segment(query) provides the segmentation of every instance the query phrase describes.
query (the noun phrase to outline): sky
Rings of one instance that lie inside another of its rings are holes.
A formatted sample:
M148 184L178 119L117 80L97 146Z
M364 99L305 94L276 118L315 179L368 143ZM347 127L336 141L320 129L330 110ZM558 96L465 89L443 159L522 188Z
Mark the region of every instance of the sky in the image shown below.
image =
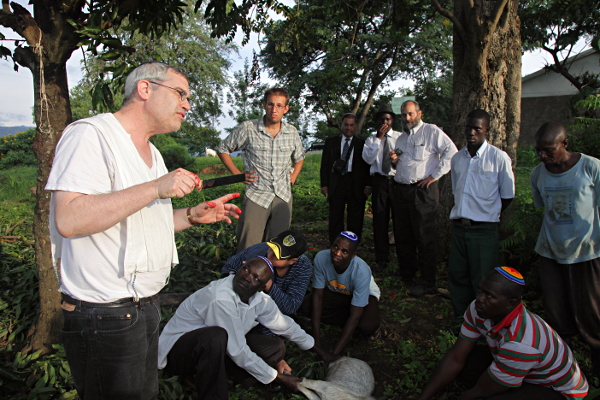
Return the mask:
M18 73L14 71L12 62L0 58L0 104L0 126L15 126L20 125L33 126L32 106L34 101L33 94L33 81L31 72L27 68L19 67ZM259 52L257 34L252 35L251 41L246 46L241 47L242 34L238 34L235 39L240 46L239 55L232 55L232 66L229 73L232 77L233 72L243 69L244 59L248 58L251 62L253 49ZM540 50L535 52L529 52L524 55L522 61L522 75L525 76L542 68L552 60L549 54ZM72 56L67 65L68 82L71 89L83 76L81 66L82 50L78 49ZM11 30L0 26L0 31L9 39L13 40L3 42L3 45L12 49L15 39L21 39ZM227 109L225 109L224 116L217 121L217 129L222 131L227 127L232 127L235 123L227 116ZM411 81L399 80L390 85L392 89L414 86ZM27 5L28 0L16 0L16 2L31 10L31 6ZM268 78L264 72L260 79L264 82L268 82ZM579 47L579 52L585 48L583 42Z

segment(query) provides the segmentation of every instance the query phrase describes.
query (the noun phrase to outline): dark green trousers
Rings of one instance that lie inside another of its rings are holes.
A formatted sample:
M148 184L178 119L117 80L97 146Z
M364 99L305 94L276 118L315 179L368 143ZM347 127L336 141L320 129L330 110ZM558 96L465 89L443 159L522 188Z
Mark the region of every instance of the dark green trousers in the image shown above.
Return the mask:
M498 223L478 223L470 226L461 224L460 220L454 220L453 224L452 239L449 259L448 278L448 284L455 315L455 322L459 323L471 302L475 299L480 281L487 272L493 268L498 267L499 252L498 235Z

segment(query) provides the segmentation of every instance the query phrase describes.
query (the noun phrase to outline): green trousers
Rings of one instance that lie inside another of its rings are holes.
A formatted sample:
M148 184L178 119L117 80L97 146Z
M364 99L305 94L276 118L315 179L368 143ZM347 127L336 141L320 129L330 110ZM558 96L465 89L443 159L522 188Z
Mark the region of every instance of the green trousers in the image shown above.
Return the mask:
M470 226L461 224L460 220L454 220L453 226L448 273L448 284L455 315L455 322L460 323L465 312L476 296L479 284L484 275L490 270L498 266L499 253L498 234L498 223L478 223Z

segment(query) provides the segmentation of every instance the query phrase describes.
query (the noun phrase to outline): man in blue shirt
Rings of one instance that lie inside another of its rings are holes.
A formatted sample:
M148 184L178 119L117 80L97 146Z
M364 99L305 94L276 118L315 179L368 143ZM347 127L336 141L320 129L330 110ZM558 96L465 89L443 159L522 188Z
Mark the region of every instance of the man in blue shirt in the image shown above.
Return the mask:
M312 334L316 342L320 347L320 323L342 326L342 333L333 350L334 355L340 354L349 341L353 333L357 329L366 336L371 336L371 340L378 340L380 323L378 303L380 292L373 279L370 268L360 257L356 257L356 250L358 243L358 237L355 233L348 231L343 231L336 238L330 250L324 250L318 253L314 259L315 266L312 293L305 298L301 308L302 313L311 317L312 321Z

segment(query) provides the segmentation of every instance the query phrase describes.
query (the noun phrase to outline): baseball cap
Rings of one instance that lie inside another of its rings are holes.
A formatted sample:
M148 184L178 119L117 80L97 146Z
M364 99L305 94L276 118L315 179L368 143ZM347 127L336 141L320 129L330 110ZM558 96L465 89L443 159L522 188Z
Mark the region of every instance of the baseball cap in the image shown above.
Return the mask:
M303 235L296 231L288 230L281 233L267 242L267 244L273 251L278 260L282 260L296 258L303 254L307 248L307 243Z

